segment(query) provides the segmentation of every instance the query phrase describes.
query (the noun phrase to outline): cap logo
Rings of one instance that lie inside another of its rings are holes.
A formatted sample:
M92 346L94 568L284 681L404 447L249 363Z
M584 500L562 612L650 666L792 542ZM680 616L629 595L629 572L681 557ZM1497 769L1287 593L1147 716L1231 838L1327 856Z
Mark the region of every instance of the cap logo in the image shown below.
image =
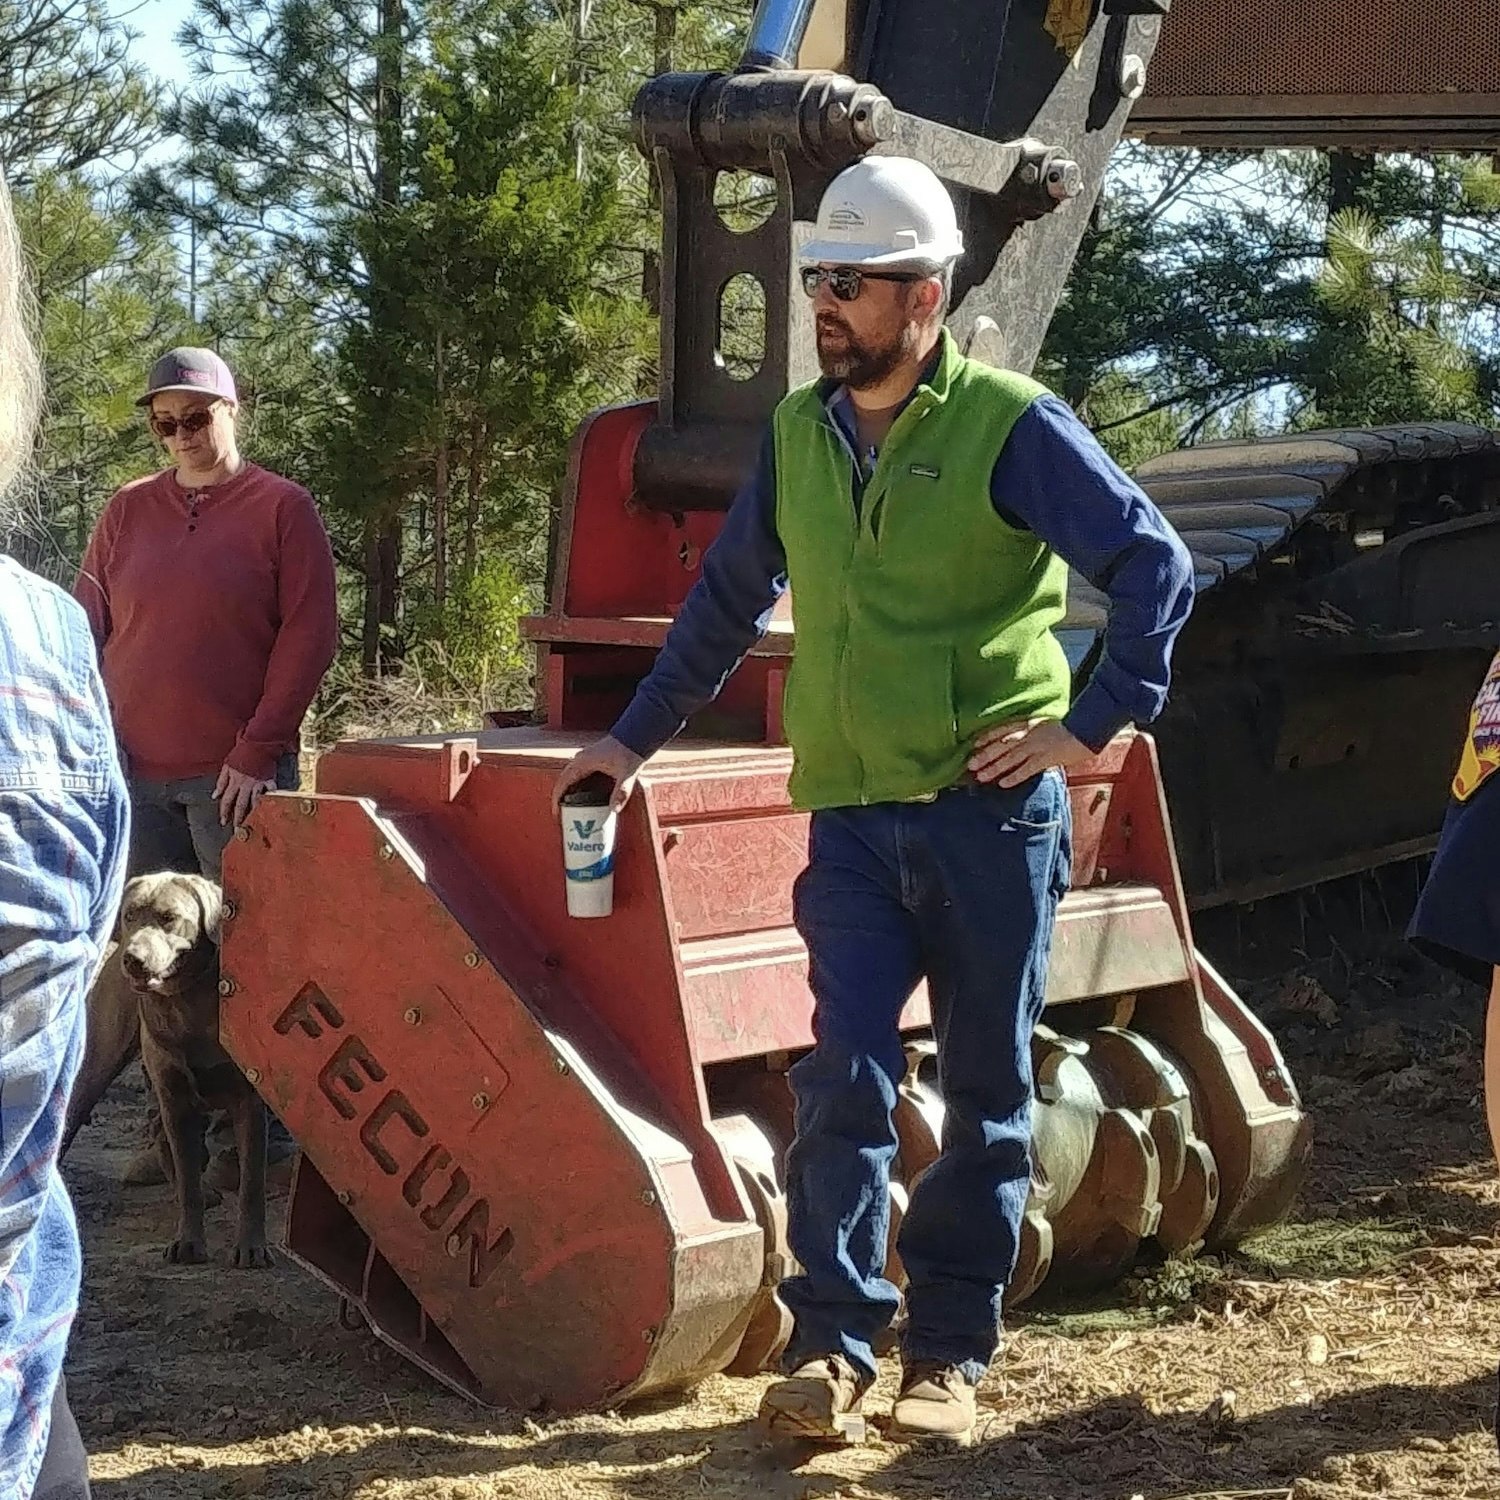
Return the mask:
M212 377L210 372L196 369L181 367L179 365L177 372L178 379L188 383L197 384L212 384Z
M847 230L865 227L867 221L864 215L852 204L844 203L831 211L828 217L828 228L839 230Z

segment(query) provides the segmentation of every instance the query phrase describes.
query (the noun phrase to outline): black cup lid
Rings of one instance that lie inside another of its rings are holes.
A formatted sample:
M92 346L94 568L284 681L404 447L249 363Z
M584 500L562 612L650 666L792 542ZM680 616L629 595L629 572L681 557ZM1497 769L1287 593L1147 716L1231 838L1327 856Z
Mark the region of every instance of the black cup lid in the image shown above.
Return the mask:
M614 790L614 780L603 773L593 773L563 792L561 799L562 805L595 807L608 805Z

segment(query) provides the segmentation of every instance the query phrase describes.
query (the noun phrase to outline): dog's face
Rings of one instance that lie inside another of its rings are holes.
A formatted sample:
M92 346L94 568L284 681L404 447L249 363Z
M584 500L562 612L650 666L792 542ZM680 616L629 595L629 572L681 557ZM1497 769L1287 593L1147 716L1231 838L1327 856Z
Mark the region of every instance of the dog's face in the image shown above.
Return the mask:
M132 986L139 992L170 992L200 975L217 956L222 900L219 886L201 876L173 873L141 875L129 881L124 890L118 928L122 967Z

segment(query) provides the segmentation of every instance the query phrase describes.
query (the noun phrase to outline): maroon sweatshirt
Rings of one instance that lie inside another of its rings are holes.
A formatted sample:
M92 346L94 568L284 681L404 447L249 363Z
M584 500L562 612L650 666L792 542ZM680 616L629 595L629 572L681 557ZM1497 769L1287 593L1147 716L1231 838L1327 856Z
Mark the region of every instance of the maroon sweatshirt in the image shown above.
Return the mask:
M91 621L118 735L133 778L152 782L216 775L224 764L259 779L272 779L279 756L298 748L302 720L336 651L337 621L333 560L326 530L307 490L254 464L247 464L234 478L210 488L185 491L170 468L125 487L110 500L91 538L74 591Z

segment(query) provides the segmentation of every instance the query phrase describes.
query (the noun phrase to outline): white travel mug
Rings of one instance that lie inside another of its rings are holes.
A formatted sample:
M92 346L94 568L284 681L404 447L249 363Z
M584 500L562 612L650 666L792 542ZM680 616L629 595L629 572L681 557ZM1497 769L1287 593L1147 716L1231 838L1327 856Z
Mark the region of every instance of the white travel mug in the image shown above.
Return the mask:
M582 919L604 917L612 913L614 857L617 816L610 806L613 784L611 778L595 773L569 789L561 798L561 814L568 914Z

